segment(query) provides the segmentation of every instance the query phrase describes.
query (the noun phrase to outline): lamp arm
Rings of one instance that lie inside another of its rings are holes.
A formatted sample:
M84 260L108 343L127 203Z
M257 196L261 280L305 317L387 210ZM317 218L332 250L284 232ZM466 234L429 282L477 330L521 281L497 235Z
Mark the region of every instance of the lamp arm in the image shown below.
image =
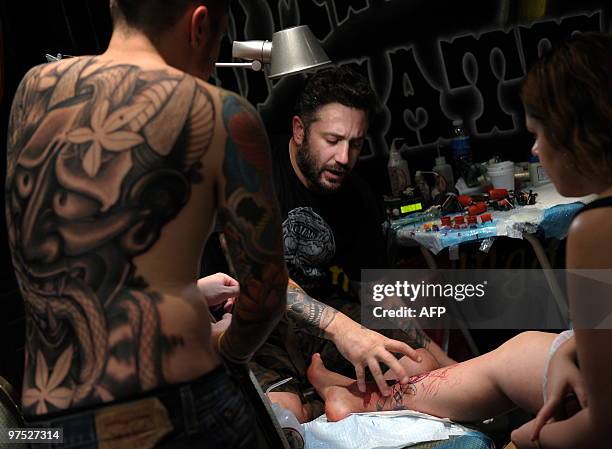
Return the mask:
M258 71L262 70L263 65L259 60L253 60L255 61L241 63L237 62L227 63L216 63L215 66L222 68L249 68L254 71Z

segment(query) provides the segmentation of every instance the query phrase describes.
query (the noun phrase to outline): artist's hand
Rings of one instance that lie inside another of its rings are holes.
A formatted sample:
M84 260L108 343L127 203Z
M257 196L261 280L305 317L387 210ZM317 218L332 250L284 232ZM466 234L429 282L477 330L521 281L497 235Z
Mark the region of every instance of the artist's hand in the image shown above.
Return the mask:
M356 374L358 388L362 392L366 392L365 381L365 368L368 367L373 376L380 391L385 397L392 393L384 378L383 373L379 364L383 362L389 367L397 379L402 383L407 383L409 379L405 370L393 353L399 353L407 356L417 362L421 362L421 358L415 350L405 343L388 338L378 333L363 327L349 318L339 312L326 330L331 339L341 354L354 365Z
M534 420L533 431L531 437L533 440L537 439L543 426L553 418L558 411L560 411L565 399L569 394L574 393L578 399L581 407L586 409L587 403L587 399L586 390L583 377L577 365L575 338L573 337L561 345L551 359L548 372L547 391L547 401L543 406Z
M240 287L238 281L223 273L218 273L202 278L197 281L197 285L199 290L205 298L209 306L212 307L222 304L228 300L233 299L239 295L240 291Z

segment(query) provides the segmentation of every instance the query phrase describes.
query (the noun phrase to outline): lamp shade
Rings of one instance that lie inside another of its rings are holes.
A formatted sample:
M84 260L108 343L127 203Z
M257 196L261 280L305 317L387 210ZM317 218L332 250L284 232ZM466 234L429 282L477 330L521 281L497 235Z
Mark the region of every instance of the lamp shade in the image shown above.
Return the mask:
M301 72L326 65L331 63L331 61L307 25L303 25L279 31L273 34L268 78L272 79Z

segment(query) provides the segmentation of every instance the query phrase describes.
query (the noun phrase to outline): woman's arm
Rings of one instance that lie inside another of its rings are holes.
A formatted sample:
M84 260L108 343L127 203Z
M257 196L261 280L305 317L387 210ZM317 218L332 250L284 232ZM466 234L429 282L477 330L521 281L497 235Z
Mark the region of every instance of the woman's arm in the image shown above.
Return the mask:
M595 448L612 448L612 384L611 380L612 368L612 352L610 346L612 342L612 330L580 330L576 329L576 340L579 364L586 384L588 403L588 432L593 438L594 444L588 447ZM612 295L607 299L612 300Z
M571 312L573 317L582 316L585 299L589 300L588 308L592 306L594 300L599 301L612 302L612 287L609 283L612 271L612 240L604 230L601 223L609 223L612 218L612 208L600 208L583 213L574 221L569 232L567 248L567 270L596 270L595 274L604 282L597 282L598 288L585 291L582 284L580 289L573 275L568 282ZM585 437L597 444L589 447L612 447L612 384L610 380L612 371L612 330L608 329L592 330L582 323L578 323L576 331L576 347L580 369L583 376L587 393L588 407L586 417ZM602 310L611 309L603 306ZM607 277L608 283L604 283Z
M577 397L581 408L586 408L587 404L587 396L584 384L583 376L578 366L575 335L572 335L568 340L561 344L550 360L545 388L545 392L546 401L538 413L534 421L531 439L538 439L540 431L544 425L560 411L564 408L564 402L568 395L573 394Z
M539 441L541 449L592 449L608 447L610 446L595 445L591 434L589 430L589 422L588 409L584 409L570 418L566 420L550 423L543 427L539 437ZM512 440L517 449L538 449L536 443L531 440L535 420L529 422L520 428L512 432Z

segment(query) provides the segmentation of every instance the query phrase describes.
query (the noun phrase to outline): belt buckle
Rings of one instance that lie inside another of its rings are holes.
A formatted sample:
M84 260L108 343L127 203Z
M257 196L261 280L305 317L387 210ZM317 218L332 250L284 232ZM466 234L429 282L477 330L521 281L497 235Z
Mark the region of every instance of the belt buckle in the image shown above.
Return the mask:
M114 405L95 412L95 423L99 449L131 449L136 447L140 449L151 449L166 435L174 429L169 417L167 410L158 398L150 398L122 404Z

